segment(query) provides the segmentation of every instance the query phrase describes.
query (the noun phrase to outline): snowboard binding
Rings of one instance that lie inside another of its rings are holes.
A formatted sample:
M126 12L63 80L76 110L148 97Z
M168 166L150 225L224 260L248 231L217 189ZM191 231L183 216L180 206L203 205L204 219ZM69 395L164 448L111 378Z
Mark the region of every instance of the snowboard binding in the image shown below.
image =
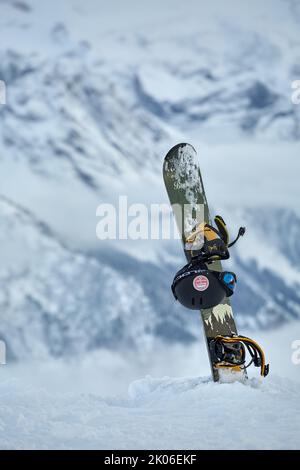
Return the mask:
M247 337L235 335L231 336L225 336L219 335L209 341L209 347L214 367L220 369L229 369L234 371L245 370L252 364L256 367L260 367L260 375L265 378L269 372L269 364L266 364L263 350L255 341ZM246 364L247 351L250 356L250 361Z
M213 269L209 269L209 265L218 260L227 260L230 256L229 249L245 232L245 228L241 227L236 238L233 242L229 243L229 237L225 222L220 215L214 219L218 229L206 223L202 223L191 232L185 241L185 250L190 252L191 261L176 273L172 285L172 291L175 298L185 307L194 310L211 308L223 302L225 298L230 296L234 293L235 285L237 281L236 275L232 272L224 271L219 272Z

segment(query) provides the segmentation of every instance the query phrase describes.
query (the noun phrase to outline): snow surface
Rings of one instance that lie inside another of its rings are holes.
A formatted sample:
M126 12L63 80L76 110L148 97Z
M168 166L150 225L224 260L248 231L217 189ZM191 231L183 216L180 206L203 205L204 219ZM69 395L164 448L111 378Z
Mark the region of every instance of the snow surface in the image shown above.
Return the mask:
M128 398L111 397L106 399L98 395L73 393L63 394L52 394L45 390L25 387L18 381L5 381L0 384L1 409L0 428L0 449L7 449L266 449L299 449L300 429L300 398L299 385L274 376L262 384L253 379L246 385L238 383L230 384L215 384L206 378L164 378L156 379L149 377L130 383Z
M0 415L0 448L67 449L282 449L300 449L300 366L292 363L292 342L300 336L298 324L288 325L282 330L255 336L264 347L271 369L270 375L262 381L257 375L257 371L252 370L248 383L215 384L211 381L205 347L202 342L192 347L156 345L155 354L144 355L140 364L135 359L134 353L121 355L104 350L71 360L46 360L5 366L1 367L0 399L2 404Z

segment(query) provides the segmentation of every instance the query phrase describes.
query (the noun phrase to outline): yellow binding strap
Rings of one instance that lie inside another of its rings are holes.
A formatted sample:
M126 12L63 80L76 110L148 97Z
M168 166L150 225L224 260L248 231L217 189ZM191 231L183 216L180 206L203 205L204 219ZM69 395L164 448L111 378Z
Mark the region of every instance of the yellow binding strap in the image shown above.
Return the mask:
M221 237L224 242L227 247L229 243L229 235L226 224L222 217L218 215L214 218L214 220L216 225L220 233Z
M206 238L207 241L215 240L215 239L219 238L214 228L204 222L203 222L193 229L191 233L187 236L186 235L185 242L188 243L193 243L198 235L202 235L201 236Z
M253 340L249 338L241 336L226 337L221 335L217 335L215 339L225 343L234 343L241 342L243 343L252 345L257 352L258 352L261 359L261 376L265 377L266 373L266 367L265 356L263 351L261 347Z

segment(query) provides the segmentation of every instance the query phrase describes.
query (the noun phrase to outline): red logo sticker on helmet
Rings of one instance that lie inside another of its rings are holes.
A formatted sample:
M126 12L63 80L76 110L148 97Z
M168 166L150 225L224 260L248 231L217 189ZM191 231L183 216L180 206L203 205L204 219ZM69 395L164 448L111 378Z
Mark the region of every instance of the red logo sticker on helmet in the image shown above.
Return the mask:
M198 275L200 276L196 276L193 281L193 287L198 291L204 291L208 288L209 284L209 281L207 277L202 275Z

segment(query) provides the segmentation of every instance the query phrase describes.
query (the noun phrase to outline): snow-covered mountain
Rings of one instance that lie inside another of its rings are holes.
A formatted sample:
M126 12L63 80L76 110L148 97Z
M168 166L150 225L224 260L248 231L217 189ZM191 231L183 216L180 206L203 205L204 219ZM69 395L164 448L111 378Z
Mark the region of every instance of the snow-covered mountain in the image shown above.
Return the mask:
M274 327L300 317L299 274L299 253L300 220L297 202L299 194L300 107L291 103L291 81L299 78L300 42L298 28L300 14L296 1L251 2L247 8L239 2L190 2L187 9L181 2L168 0L154 7L146 2L102 2L97 0L43 3L36 0L16 1L1 0L0 5L0 77L7 85L7 104L0 107L0 280L0 338L6 339L10 358L74 355L104 347L116 349L132 348L140 353L153 350L157 341L187 343L199 338L198 318L174 304L169 288L172 276L183 261L179 241L122 241L102 242L96 239L96 207L102 202L117 203L119 195L127 195L129 202L166 202L161 173L162 159L169 148L181 140L193 143L200 153L208 197L216 211L224 215L229 226L247 225L248 233L235 252L231 265L240 277L234 303L239 325L244 329Z

